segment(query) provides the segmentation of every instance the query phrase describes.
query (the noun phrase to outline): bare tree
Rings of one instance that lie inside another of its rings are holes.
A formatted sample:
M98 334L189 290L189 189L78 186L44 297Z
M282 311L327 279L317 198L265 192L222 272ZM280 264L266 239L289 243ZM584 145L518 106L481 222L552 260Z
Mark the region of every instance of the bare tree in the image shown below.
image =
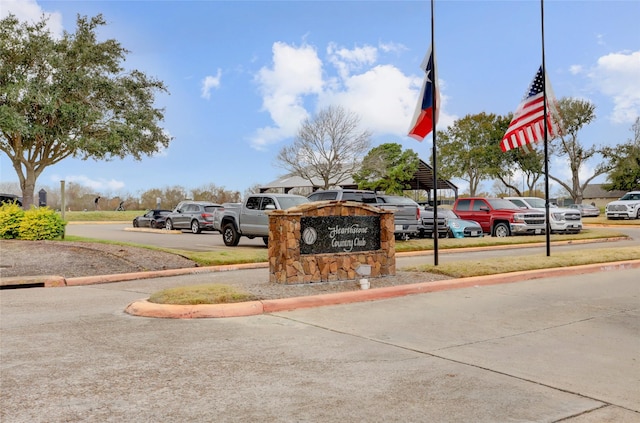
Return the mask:
M307 180L313 185L320 183L322 189L326 189L339 184L349 178L357 167L361 159L369 149L371 143L370 139L371 135L368 131L360 131L359 126L360 120L359 116L338 106L332 106L321 111L312 119L308 119L304 121L292 144L281 149L276 159L278 166L287 170L290 174L302 177Z
M212 201L216 203L236 202L240 202L240 193L237 191L230 191L211 183L210 183L201 187L191 190L192 198L195 200L208 201Z
M549 152L560 157L566 157L571 173L571 181L566 182L555 176L550 174L549 177L559 183L568 193L576 204L582 203L584 190L590 181L598 176L606 173L612 169L613 147L597 146L586 147L578 140L578 132L596 118L595 105L586 100L564 98L559 101L558 106L563 122L563 133L549 144ZM592 174L583 181L580 180L579 171L589 160L598 156L602 157Z

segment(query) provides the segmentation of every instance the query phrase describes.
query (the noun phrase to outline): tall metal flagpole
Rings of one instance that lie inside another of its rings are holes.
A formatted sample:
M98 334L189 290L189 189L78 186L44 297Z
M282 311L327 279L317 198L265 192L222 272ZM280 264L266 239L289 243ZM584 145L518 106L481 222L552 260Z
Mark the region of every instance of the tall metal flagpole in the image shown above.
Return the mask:
M439 235L437 221L437 207L438 203L437 198L437 159L436 136L436 119L437 115L436 111L438 106L436 103L437 99L436 92L437 81L436 66L434 35L434 0L431 0L431 50L433 62L432 65L433 75L432 88L432 121L433 125L432 132L432 138L433 142L432 149L432 156L434 204L433 211L433 227L432 238L434 241L434 266L438 266L438 241Z
M544 137L544 158L545 180L545 217L546 227L545 231L546 237L546 255L550 257L550 215L549 192L549 180L548 157L548 130L547 101L546 78L545 55L544 28L544 0L541 0L541 25L542 47L542 68L543 80L542 84L543 92L543 115Z

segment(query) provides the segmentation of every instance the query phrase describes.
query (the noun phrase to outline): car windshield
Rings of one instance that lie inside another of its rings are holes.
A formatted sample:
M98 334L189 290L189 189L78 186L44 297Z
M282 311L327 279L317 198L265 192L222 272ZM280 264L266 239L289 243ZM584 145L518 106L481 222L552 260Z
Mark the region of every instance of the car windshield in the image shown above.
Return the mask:
M545 208L545 202L543 199L537 198L530 198L526 200L530 205L533 208Z
M513 203L507 200L501 199L487 199L487 200L491 205L494 209L501 210L520 210L521 208L517 206Z
M633 201L640 200L640 193L628 193L619 199L622 201Z
M380 199L385 203L396 204L400 204L417 205L417 203L413 200L409 198L400 196L380 196Z
M438 209L439 216L441 213L442 215L442 216L447 218L450 219L454 219L459 218L456 214L456 213L451 210L447 209Z
M300 196L302 197L282 197L278 198L279 203L282 209L285 210L298 205L309 202L311 201L308 198L304 197Z

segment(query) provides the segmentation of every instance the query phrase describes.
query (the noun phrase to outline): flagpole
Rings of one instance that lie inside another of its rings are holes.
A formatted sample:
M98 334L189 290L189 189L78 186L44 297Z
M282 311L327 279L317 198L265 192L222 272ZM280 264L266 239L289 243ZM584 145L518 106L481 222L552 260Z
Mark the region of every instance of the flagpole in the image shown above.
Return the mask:
M546 255L550 257L550 215L549 192L549 177L548 154L548 130L547 101L546 78L545 53L544 30L544 0L541 0L541 25L542 47L542 59L543 89L543 115L544 137L544 160L545 182L545 217L546 227L545 231L546 241Z
M437 207L438 203L437 198L437 184L438 180L437 175L437 159L436 136L436 113L438 106L436 103L437 99L436 90L437 83L436 79L437 77L435 61L434 25L434 0L431 0L431 50L433 61L432 101L432 120L433 124L432 133L432 138L433 142L432 147L432 158L434 199L433 216L433 228L432 237L434 241L434 266L438 266L438 241L439 237L437 213Z

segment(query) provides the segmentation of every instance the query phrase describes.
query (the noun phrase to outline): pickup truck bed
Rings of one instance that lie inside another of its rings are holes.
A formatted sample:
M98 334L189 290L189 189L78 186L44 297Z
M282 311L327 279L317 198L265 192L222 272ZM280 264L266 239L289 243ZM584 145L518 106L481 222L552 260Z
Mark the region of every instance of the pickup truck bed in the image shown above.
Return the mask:
M274 210L284 210L309 201L306 197L288 194L274 194L266 193L264 194L254 194L247 197L244 203L226 203L214 214L213 221L213 227L222 233L224 243L228 246L237 246L241 237L244 236L249 238L262 237L266 246L268 242L269 226L268 212Z

